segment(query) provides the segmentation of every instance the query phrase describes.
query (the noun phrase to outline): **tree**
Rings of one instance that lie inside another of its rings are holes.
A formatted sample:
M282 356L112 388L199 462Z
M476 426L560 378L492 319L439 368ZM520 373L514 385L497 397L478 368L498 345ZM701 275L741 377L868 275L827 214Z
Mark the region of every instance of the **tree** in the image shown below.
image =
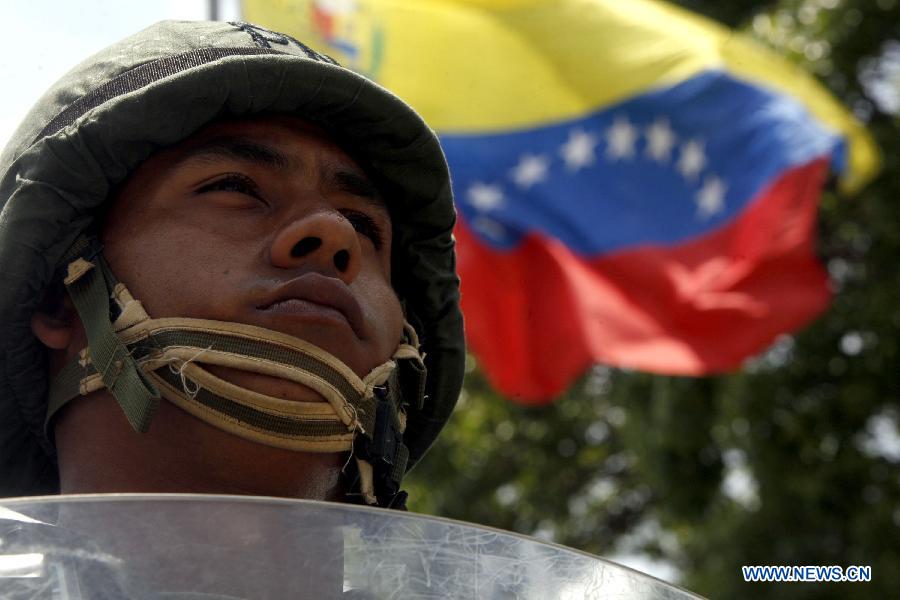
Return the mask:
M811 71L867 124L885 156L881 175L855 198L843 198L835 189L824 193L820 213L820 253L837 287L833 306L808 329L780 340L739 374L710 378L668 378L597 367L552 406L531 410L509 403L492 392L472 362L460 407L440 440L410 478L413 510L488 524L546 538L594 553L641 552L677 565L683 586L714 598L888 598L900 591L900 444L900 355L900 201L900 3L895 0L782 0L778 2L683 0L680 4L747 32ZM872 565L872 583L744 584L741 564Z

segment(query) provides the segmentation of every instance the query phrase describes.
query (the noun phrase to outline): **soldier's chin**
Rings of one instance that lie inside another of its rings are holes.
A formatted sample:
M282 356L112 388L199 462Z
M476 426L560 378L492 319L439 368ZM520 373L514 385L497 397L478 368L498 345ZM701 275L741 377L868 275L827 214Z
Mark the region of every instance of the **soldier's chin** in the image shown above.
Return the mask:
M213 365L205 365L206 370L230 383L255 392L276 398L300 402L325 402L324 397L305 385L275 377L250 372L232 368Z

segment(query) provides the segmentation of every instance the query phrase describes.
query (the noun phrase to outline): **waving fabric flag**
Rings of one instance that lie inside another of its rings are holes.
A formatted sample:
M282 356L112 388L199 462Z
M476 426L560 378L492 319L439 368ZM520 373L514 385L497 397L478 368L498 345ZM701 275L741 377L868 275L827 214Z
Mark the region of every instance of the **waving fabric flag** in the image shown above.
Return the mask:
M593 362L661 373L697 375L734 369L780 334L801 327L828 306L828 280L814 253L817 203L825 179L832 171L845 191L857 190L877 169L878 153L863 128L808 75L746 38L682 10L655 0L606 1L602 0L296 0L278 3L244 0L246 18L320 44L321 49L381 82L413 105L440 134L450 164L460 217L457 233L464 308L470 344L496 388L522 403L541 403L558 394Z

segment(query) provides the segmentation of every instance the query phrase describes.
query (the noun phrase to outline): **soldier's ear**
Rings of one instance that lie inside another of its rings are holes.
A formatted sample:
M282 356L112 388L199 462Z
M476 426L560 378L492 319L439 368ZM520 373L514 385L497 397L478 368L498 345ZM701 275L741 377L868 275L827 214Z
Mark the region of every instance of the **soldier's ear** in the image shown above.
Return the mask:
M41 343L52 350L63 350L69 347L73 339L77 316L76 312L67 294L64 294L61 302L52 313L46 312L40 308L33 313L31 320L31 330Z

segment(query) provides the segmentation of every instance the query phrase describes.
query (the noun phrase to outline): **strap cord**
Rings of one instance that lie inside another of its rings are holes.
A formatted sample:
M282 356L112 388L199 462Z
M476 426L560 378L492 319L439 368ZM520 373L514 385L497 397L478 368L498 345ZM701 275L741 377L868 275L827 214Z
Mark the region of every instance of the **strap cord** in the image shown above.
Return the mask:
M99 373L105 386L109 389L119 404L131 426L137 431L146 432L159 401L159 391L137 366L129 351L116 334L110 321L109 308L108 278L109 270L101 254L97 252L92 262L80 257L69 264L68 273L64 281L69 294L84 326L93 363L99 366Z

